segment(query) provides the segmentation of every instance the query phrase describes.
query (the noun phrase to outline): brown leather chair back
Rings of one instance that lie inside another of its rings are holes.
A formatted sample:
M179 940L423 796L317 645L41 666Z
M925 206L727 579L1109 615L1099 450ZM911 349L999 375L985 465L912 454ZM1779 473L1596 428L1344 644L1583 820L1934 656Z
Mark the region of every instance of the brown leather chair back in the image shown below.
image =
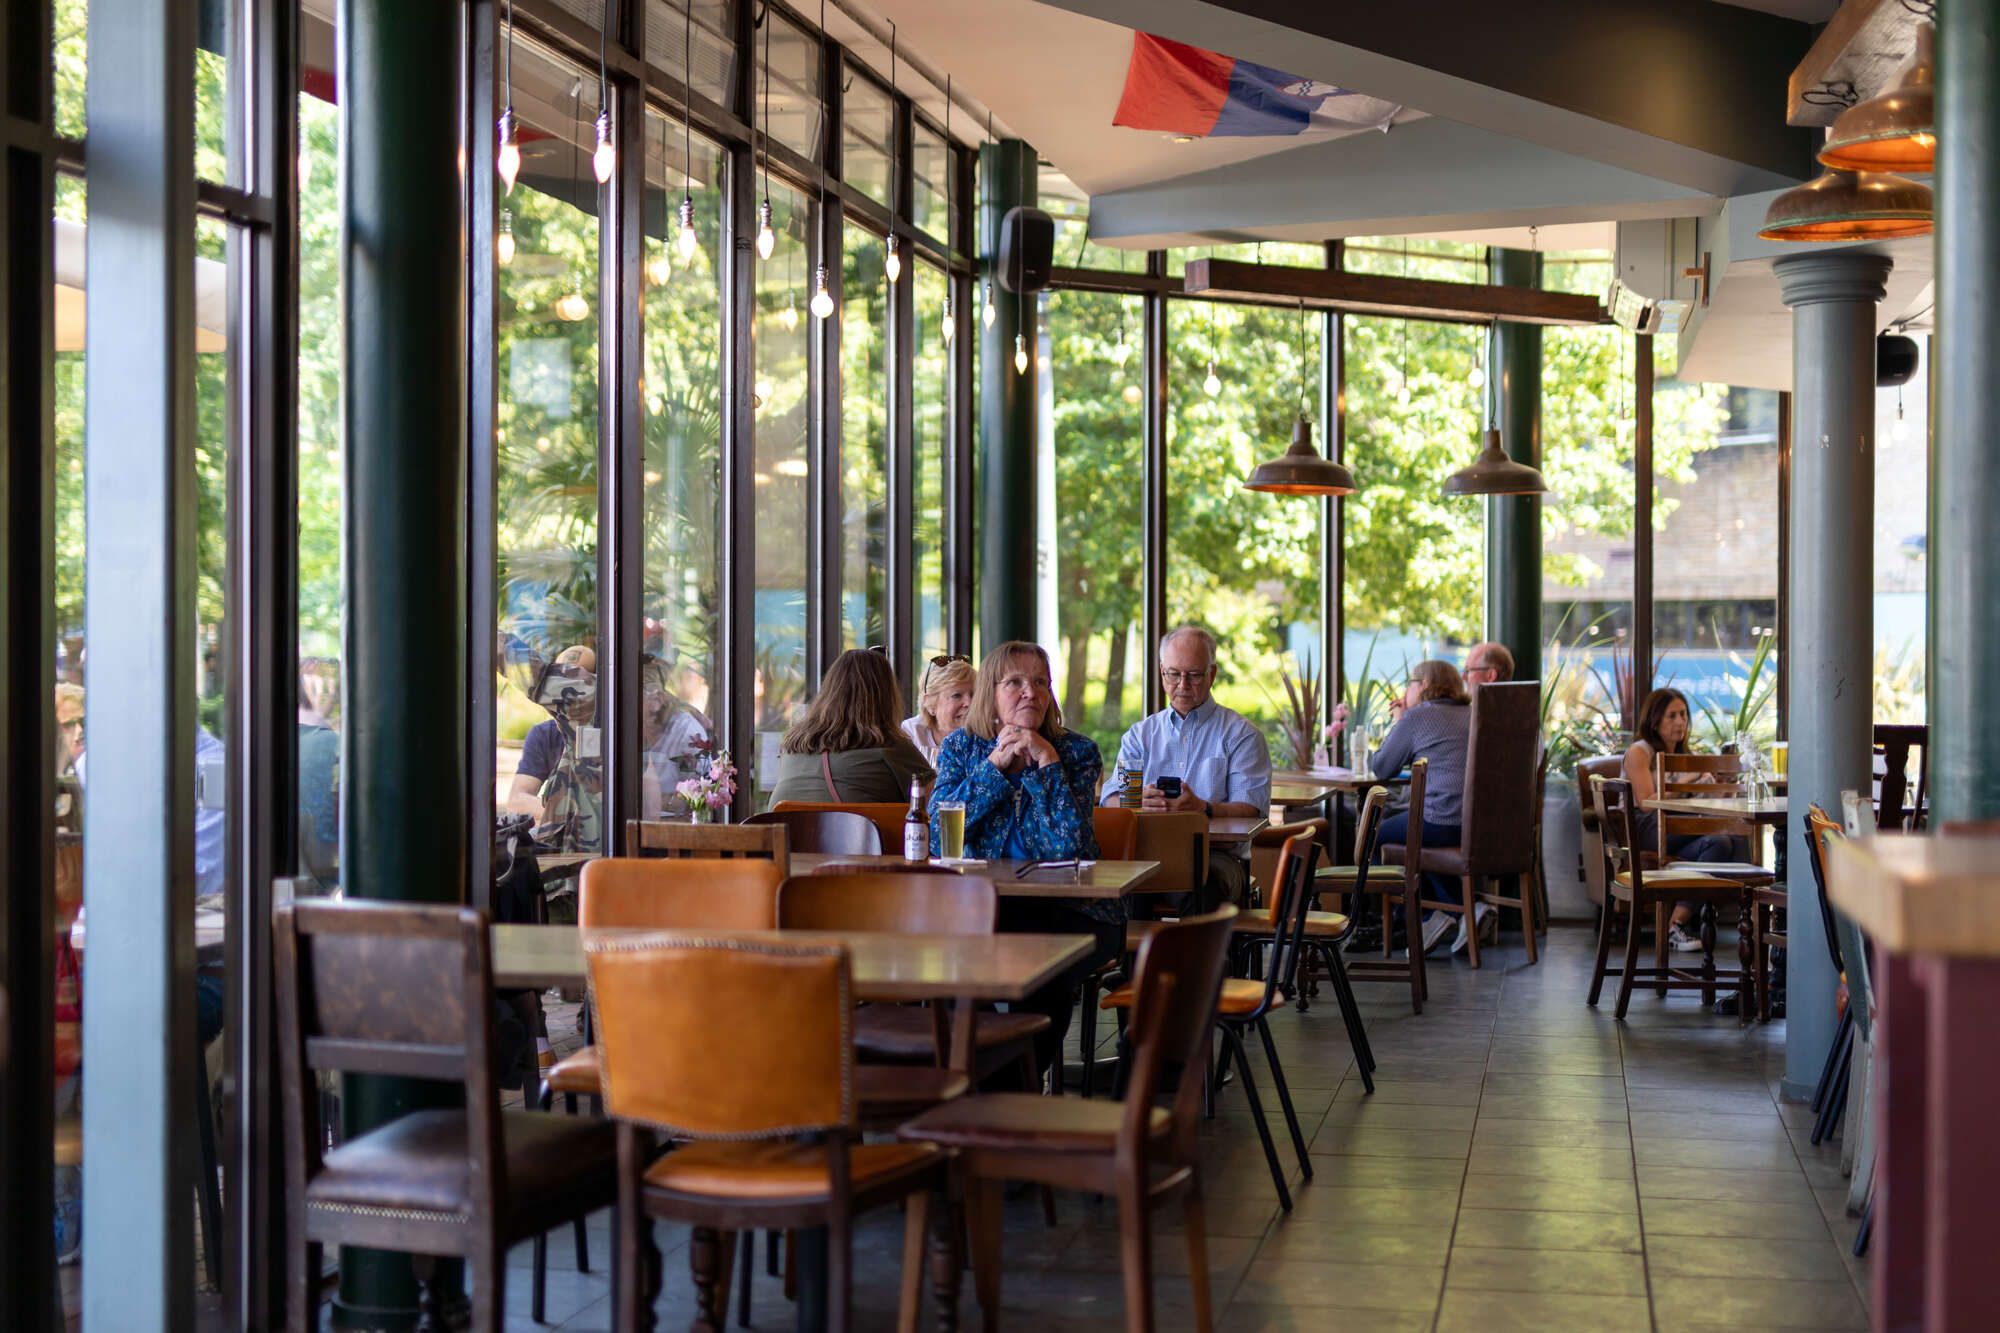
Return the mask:
M1329 824L1325 817L1268 826L1256 834L1251 843L1250 863L1252 878L1264 890L1266 906L1277 891L1280 859L1285 842L1301 828L1311 828L1314 838L1325 848L1330 841Z
M1206 816L1198 812L1137 812L1134 859L1157 861L1161 869L1144 886L1146 893L1187 893L1200 889L1207 882L1209 853Z
M981 876L944 873L916 874L891 872L881 874L807 875L788 878L778 893L778 922L780 929L870 931L894 933L985 936L995 932L998 897L991 881Z
M632 857L758 857L775 860L781 867L788 865L789 846L786 829L782 825L706 824L637 819L626 822L625 856Z
M1522 873L1532 869L1535 847L1535 831L1540 815L1535 778L1540 749L1540 683L1534 681L1483 683L1472 690L1470 733L1466 762L1461 845L1470 874L1488 875Z
M772 808L773 813L808 813L824 811L854 813L864 816L876 825L883 849L897 849L901 847L902 827L907 806L892 802L811 802L787 800L775 803Z
M840 947L661 937L593 938L585 944L606 1111L684 1138L780 1138L853 1126L850 967ZM749 1014L755 1021L731 1021L728 1016Z
M865 815L851 811L820 811L774 810L752 816L743 823L747 826L782 825L786 830L788 852L795 852L869 856L882 854L885 847L876 823ZM900 821L898 843L900 847Z
M765 930L777 928L777 892L784 875L776 861L745 858L626 858L598 858L583 865L578 898L578 923L584 928L627 927L714 930Z
M498 1099L491 1062L491 998L493 991L487 914L478 908L305 898L280 903L273 912L274 966L288 1195L298 1201L320 1168L325 1137L320 1119L319 1070L354 1072L464 1083L467 1131L474 1205L490 1209L505 1194L504 1155L499 1152Z
M1734 754L1712 755L1657 753L1654 757L1654 783L1657 796L1726 799L1745 795L1743 758ZM1667 839L1685 836L1718 835L1750 838L1754 850L1758 844L1758 829L1753 822L1722 817L1661 813L1658 821L1659 843L1655 850L1664 861L1669 858Z
M1175 1120L1172 1148L1174 1160L1185 1163L1194 1159L1203 1073L1236 908L1226 905L1215 912L1160 924L1139 946L1134 972L1134 1001L1127 1033L1132 1049L1132 1070L1120 1133L1127 1142L1140 1142L1150 1110L1163 1095L1170 1100ZM1177 1078L1172 1088L1163 1085L1169 1075Z
M1122 807L1098 805L1093 810L1094 830L1101 858L1109 860L1138 860L1137 846L1139 811Z

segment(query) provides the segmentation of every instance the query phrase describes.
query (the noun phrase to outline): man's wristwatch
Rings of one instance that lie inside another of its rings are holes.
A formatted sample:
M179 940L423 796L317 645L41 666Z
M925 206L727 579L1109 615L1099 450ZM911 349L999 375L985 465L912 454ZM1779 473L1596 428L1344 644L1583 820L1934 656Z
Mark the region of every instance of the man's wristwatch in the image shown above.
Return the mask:
M1211 819L1214 817L1214 810L1213 803L1205 800L1204 803L1204 817Z

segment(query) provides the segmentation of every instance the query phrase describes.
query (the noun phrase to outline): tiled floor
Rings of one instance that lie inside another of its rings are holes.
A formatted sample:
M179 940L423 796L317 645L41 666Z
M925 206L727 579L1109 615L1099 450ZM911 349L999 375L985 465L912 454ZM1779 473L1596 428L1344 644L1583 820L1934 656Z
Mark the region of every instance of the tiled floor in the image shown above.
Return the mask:
M1592 941L1584 930L1557 928L1532 968L1516 943L1490 953L1480 972L1456 960L1432 968L1433 1001L1415 1018L1390 985L1360 987L1378 1067L1374 1096L1364 1094L1333 1006L1274 1014L1273 1027L1308 1137L1315 1178L1305 1183L1287 1147L1295 1211L1282 1215L1239 1090L1225 1090L1216 1120L1204 1132L1210 1263L1221 1329L1503 1329L1866 1328L1866 1263L1847 1257L1856 1222L1846 1216L1837 1145L1809 1146L1810 1114L1774 1099L1783 1057L1783 1023L1752 1029L1702 1011L1694 994L1636 997L1626 1025L1584 1005ZM1078 1195L1061 1197L1059 1226L1048 1229L1032 1196L1008 1205L1002 1326L1046 1333L1121 1326L1116 1208ZM553 1242L548 1316L566 1330L608 1328L608 1223L592 1226L592 1272L579 1275L567 1236ZM856 1299L862 1328L891 1326L900 1224L882 1216L860 1231ZM1157 1296L1161 1328L1188 1326L1187 1257L1172 1208L1157 1216ZM661 1327L684 1327L692 1310L683 1233L661 1229L669 1255ZM752 1327L789 1328L792 1310L759 1265ZM509 1326L528 1330L528 1249L513 1255ZM961 1312L976 1326L969 1275Z

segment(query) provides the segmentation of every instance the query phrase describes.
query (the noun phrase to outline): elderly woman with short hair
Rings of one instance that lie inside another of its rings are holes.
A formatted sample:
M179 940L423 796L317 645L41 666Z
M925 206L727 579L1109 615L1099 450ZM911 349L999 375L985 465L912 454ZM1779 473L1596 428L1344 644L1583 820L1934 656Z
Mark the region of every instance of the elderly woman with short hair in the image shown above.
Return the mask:
M969 657L961 655L940 655L931 659L920 681L917 714L902 721L901 729L928 762L935 766L942 741L963 725L974 697L976 672Z

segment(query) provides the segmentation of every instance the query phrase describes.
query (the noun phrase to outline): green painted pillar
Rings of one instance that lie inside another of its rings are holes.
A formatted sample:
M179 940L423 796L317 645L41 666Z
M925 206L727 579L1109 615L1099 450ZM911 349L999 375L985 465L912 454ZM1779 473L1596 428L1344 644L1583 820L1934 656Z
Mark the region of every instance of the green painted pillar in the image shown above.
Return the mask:
M467 837L465 591L464 274L459 80L438 73L458 69L460 6L347 0L339 10L345 389L342 424L345 504L343 533L344 669L342 880L351 897L454 903L466 900ZM333 1317L336 1328L403 1329L417 1326L417 1290L409 1256L345 1249ZM457 1100L457 1088L418 1080L354 1076L343 1082L343 1122L349 1136L418 1108Z
M1487 499L1485 638L1504 644L1513 655L1518 679L1537 678L1541 656L1543 551L1540 496L1495 496ZM1490 372L1503 448L1511 459L1541 468L1540 415L1543 334L1539 325L1500 321L1492 327ZM1532 288L1541 286L1540 254L1508 249L1491 250L1494 284Z
M2000 10L1991 4L1956 3L1939 6L1936 204L1939 305L1934 347L1936 392L1930 476L1930 685L1932 826L1943 820L2000 818L2000 712L1993 708L1989 691L2000 661L2000 582L1992 574L1994 551L2000 547L2000 458L1994 450L2000 427L2000 384L1991 371L2000 349L2000 230L1994 222L2000 194Z
M976 582L982 644L988 649L1008 639L1034 639L1037 622L1036 591L1036 297L1003 291L995 282L990 289L996 317L989 326L984 321L985 288L980 293L981 316L978 483L979 563ZM1001 221L1010 208L1037 204L1037 155L1031 146L1016 138L986 144L981 150L979 235L984 281L992 281ZM1025 374L1015 367L1017 339L1029 358Z

